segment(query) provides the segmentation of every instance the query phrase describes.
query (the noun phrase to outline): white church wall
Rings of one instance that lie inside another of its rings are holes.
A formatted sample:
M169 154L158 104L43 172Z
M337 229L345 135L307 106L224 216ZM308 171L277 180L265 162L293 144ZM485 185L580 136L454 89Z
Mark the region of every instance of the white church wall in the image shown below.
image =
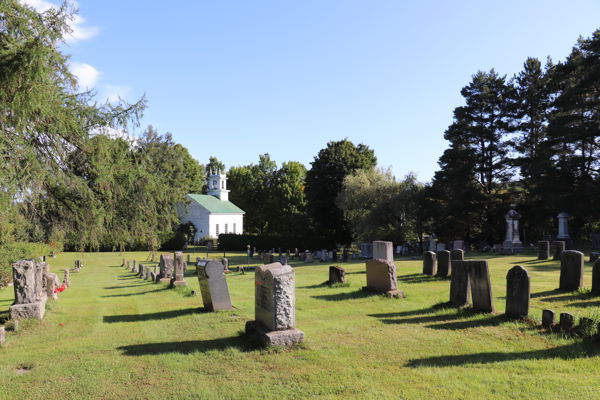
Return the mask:
M219 234L225 233L225 224L229 225L228 226L227 233L234 233L234 223L236 226L235 233L239 234L243 233L243 214L218 214L214 213L209 216L210 224L209 231L211 237L217 237L216 226L219 223Z
M206 209L195 202L193 202L187 205L187 213L183 204L177 204L176 207L177 212L180 216L180 223L184 224L188 222L192 222L195 226L197 231L195 235L194 240L200 239L209 234L209 215Z

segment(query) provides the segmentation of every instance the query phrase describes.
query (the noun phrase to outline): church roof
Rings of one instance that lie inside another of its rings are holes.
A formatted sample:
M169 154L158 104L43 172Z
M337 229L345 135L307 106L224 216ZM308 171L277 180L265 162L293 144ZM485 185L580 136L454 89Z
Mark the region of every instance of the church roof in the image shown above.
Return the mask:
M198 203L207 210L211 213L218 213L225 214L229 213L234 214L244 214L245 212L235 205L229 201L223 201L219 199L214 196L209 195L191 194L187 194L187 196Z

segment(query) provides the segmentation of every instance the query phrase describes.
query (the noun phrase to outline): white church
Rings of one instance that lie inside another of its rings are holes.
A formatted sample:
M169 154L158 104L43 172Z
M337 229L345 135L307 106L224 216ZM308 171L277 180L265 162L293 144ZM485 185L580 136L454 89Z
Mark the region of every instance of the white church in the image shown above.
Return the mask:
M243 217L245 212L228 200L227 179L226 174L218 169L214 175L211 169L207 180L208 186L207 195L191 194L186 194L187 199L191 201L187 206L183 204L177 204L176 209L179 216L181 225L191 221L197 230L193 241L201 239L206 235L217 239L219 234L226 233L243 234Z

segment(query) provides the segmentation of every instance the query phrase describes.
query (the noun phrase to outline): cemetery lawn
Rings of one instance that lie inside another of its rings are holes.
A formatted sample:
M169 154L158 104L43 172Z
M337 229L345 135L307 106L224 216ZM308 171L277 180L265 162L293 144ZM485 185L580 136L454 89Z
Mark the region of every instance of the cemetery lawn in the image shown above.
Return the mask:
M331 288L322 284L328 277L328 263L290 262L296 273L297 328L305 332L305 343L292 349L253 347L242 334L245 322L254 319L254 272L227 275L234 310L215 313L204 312L201 296L191 297L191 290L200 291L192 264L185 274L189 287L173 289L138 278L121 265L123 257L144 262L149 254L141 253L63 253L48 262L62 280L64 266L72 267L77 258L85 264L80 273L71 273L71 286L55 301L49 300L44 321L25 321L18 332L6 331L6 344L0 350L1 399L284 399L595 399L599 398L600 342L547 331L532 323L508 321L504 316L507 270L521 264L532 276L531 319L539 322L543 308L572 313L577 317L597 316L600 300L585 292L557 292L560 267L558 261L538 261L534 255L500 256L472 253L465 259L489 259L496 314L476 314L468 309L456 310L442 306L448 300L449 280L422 275L422 259L396 258L398 286L407 296L401 300L360 292L365 283L365 261L336 264L345 268L348 285ZM0 318L5 318L13 299L13 288L0 291ZM231 268L246 264L245 253L227 253ZM585 263L585 287L591 287L591 264ZM221 258L223 253L215 252L211 258Z

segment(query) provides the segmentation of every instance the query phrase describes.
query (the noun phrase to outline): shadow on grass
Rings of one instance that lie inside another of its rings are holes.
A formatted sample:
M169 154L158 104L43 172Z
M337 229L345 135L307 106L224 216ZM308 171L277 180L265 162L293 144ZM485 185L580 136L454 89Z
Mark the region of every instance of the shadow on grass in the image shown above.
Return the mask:
M435 315L431 315L440 310L449 308L448 303L442 303L429 308L404 312L381 314L373 314L368 316L379 318L385 324L431 324L426 326L426 328L452 330L460 330L474 327L489 326L496 326L509 320L504 314L496 315L491 314L486 315L475 309L471 308L460 309L453 313L447 313ZM483 315L483 317L474 319L469 318L478 315ZM411 318L404 318L402 317L415 316Z
M15 301L12 299L8 299L4 300L0 300L0 303L12 303Z
M222 351L228 348L234 348L244 352L252 351L258 349L259 347L246 340L242 335L226 338L207 340L172 342L153 343L118 347L117 350L123 351L123 355L129 356L158 355L170 353L175 353L188 354L198 352L205 352L213 350L218 350Z
M131 285L115 286L105 287L102 289L106 289L108 290L113 289L132 288L146 286L144 283L148 281L144 281L139 284L135 285Z
M525 352L501 353L503 352L486 352L463 355L449 355L423 358L410 360L405 366L410 367L447 367L460 366L468 364L484 364L517 360L529 360L552 359L559 358L565 360L592 357L600 355L600 348L592 344L579 342L564 346L548 349L537 350Z
M380 294L366 291L359 290L357 291L349 292L326 295L311 296L311 298L328 301L341 301L346 300L363 298L372 296Z
M486 316L485 318L471 319L464 321L460 321L445 323L429 325L425 326L428 328L446 330L460 330L470 328L488 326L497 326L501 324L510 320L510 319L503 314L499 315L494 315Z
M434 313L442 309L451 309L453 308L447 304L449 303L441 303L427 308L409 311L397 312L392 313L370 314L367 316L372 317L386 319L391 318L395 318L411 316L418 315L425 315Z
M440 281L450 281L450 276L446 277L436 276L431 276L423 274L418 273L416 274L406 275L397 277L397 281L402 282L407 284L427 282Z
M551 295L557 295L562 293L565 294L569 294L573 292L570 292L562 291L558 289L555 289L546 291L543 292L533 293L529 296L532 298L547 297Z
M321 282L323 283L313 285L298 287L296 288L301 289L312 289L323 288L327 288L332 287L328 285L327 282Z
M102 321L105 323L132 322L138 322L169 319L176 318L182 316L193 314L207 313L208 311L201 307L199 308L192 308L184 309L145 314L134 314L124 315L104 316Z
M134 275L131 274L127 275L120 275L118 276L118 280L129 280L138 278Z
M149 293L153 293L161 291L168 290L168 286L165 285L164 287L154 290L147 291L143 292L131 293L124 294L108 295L101 296L102 298L123 297L128 297L133 296L144 295Z
M597 301L585 302L577 302L568 304L565 306L570 307L584 308L591 307L600 307L600 300L595 300ZM593 298L597 296L587 295L587 298Z
M366 270L362 270L364 271L350 272L346 272L345 275L358 274L366 274Z

